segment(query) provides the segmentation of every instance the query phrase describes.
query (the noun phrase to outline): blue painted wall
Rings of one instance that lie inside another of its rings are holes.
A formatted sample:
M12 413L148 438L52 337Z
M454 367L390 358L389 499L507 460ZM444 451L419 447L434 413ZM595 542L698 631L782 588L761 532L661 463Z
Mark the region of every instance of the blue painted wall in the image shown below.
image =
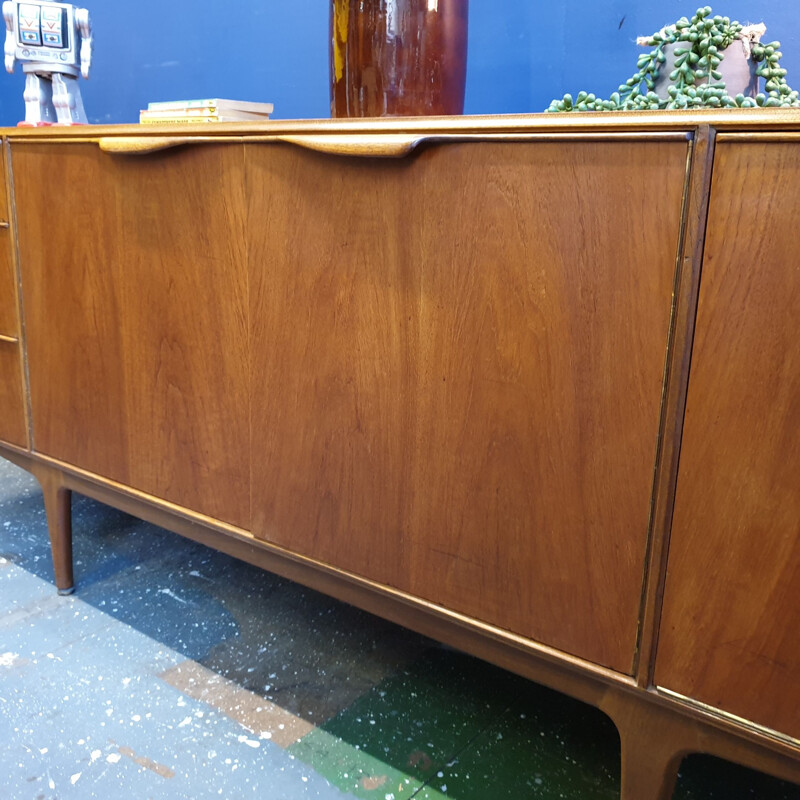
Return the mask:
M328 61L328 0L248 0L217 4L185 0L97 0L87 3L95 28L95 55L91 79L81 84L87 113L92 123L136 122L139 110L150 100L218 96L274 102L276 118L317 118L329 116ZM639 51L634 40L695 11L698 3L665 0L555 0L547 4L525 0L471 0L466 114L535 112L545 109L552 98L583 89L606 96L635 71ZM714 12L745 22L766 22L768 40L780 39L790 84L800 89L800 7L795 0L729 0L713 4ZM23 115L23 78L18 64L14 76L0 71L0 125L14 125Z

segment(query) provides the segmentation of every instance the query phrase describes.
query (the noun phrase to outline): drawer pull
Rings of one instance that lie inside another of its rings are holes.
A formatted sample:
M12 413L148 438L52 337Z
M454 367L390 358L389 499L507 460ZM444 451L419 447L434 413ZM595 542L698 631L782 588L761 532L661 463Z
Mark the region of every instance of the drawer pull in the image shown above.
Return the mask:
M7 343L18 344L19 341L18 338L0 334L0 342Z
M343 136L313 135L303 134L299 135L282 135L272 138L308 149L333 155L362 157L401 158L408 155L418 144L426 139L426 135L391 134Z
M145 155L167 149L189 144L194 144L206 141L214 141L213 137L168 137L143 136L139 137L102 137L98 141L101 151L111 154L126 155Z
M7 229L10 227L10 223L7 221L0 221L0 229Z

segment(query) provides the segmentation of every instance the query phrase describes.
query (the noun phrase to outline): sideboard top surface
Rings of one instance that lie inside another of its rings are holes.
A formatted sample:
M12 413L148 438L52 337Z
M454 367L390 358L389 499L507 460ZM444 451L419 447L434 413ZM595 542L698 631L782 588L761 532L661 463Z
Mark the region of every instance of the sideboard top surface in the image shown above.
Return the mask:
M618 113L527 114L474 116L287 120L186 125L186 124L143 125L135 124L29 128L21 127L0 128L0 135L15 140L57 139L66 141L118 136L143 136L151 138L168 135L192 138L235 138L255 136L322 135L394 134L409 133L422 135L511 134L551 133L555 134L654 133L673 131L689 132L702 125L708 125L723 131L800 131L800 109L732 109L727 110L626 112Z

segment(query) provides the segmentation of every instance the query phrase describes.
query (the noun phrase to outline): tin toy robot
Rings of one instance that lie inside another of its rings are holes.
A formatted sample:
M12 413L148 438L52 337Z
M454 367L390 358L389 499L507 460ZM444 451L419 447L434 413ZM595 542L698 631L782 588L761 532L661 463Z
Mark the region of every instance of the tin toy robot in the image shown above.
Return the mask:
M26 79L24 94L25 108L25 121L19 124L27 126L83 124L87 123L78 83L78 75L88 78L91 59L92 40L89 14L87 10L65 3L42 0L23 2L19 0L7 0L1 5L7 31L4 50L6 71L13 72L16 60L22 63Z

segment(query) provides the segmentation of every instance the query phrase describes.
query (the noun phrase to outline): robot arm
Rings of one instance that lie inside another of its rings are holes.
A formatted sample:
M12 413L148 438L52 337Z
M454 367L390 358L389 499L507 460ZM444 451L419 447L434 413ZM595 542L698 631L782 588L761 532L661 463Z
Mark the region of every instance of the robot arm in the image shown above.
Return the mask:
M5 59L5 68L9 73L13 72L15 63L16 40L15 31L15 4L6 0L2 5L3 16L5 21L6 33L4 49Z
M81 39L80 57L81 73L84 78L88 79L91 62L92 48L92 39L91 24L88 10L81 8L76 8L75 13L75 21L77 29Z

